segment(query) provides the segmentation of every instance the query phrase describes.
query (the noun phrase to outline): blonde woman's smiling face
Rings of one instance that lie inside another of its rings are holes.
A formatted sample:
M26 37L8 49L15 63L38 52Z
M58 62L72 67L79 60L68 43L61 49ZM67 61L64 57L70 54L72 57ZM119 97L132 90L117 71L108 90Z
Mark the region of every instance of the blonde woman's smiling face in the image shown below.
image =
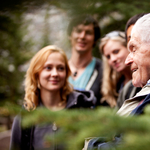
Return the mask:
M66 70L65 61L63 57L60 53L56 52L52 53L51 53L48 58L44 65L42 70L39 74L39 78L40 86L41 87L40 90L54 91L59 90L64 86L66 79Z
M103 48L103 53L104 55L107 59L109 64L112 68L118 72L120 72L124 70L127 66L125 64L126 57L127 57L129 53L126 47L122 45L121 44L120 42L112 40L109 40L105 45Z

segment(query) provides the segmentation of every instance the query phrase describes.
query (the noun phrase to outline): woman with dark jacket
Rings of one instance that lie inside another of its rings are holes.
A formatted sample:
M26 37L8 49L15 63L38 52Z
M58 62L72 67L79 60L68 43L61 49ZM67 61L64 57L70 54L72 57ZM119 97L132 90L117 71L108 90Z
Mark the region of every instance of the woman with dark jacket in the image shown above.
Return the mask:
M64 109L79 108L93 108L96 102L96 99L92 91L86 91L80 92L74 91L71 85L69 84L68 79L71 73L69 67L67 58L63 50L55 46L51 45L43 48L35 54L30 63L30 65L27 71L25 79L25 90L24 107L32 116L32 111L40 107L45 107L52 111L60 111ZM55 133L58 129L56 123L44 125L40 124L31 127L27 129L22 129L21 124L22 124L21 119L21 114L15 117L12 128L12 133L10 145L10 150L22 150L24 149L29 150L33 149L38 150L50 149L55 150L64 150L63 146L58 145L55 143L48 145L45 143L44 139L46 135L50 135Z
M103 103L105 102L109 104L109 106L113 108L117 106L117 99L122 89L132 78L130 67L125 65L125 60L129 52L127 49L126 44L125 33L121 31L114 31L107 33L101 40L99 47L102 54L103 66L103 72L102 85L101 92L102 94L101 103Z

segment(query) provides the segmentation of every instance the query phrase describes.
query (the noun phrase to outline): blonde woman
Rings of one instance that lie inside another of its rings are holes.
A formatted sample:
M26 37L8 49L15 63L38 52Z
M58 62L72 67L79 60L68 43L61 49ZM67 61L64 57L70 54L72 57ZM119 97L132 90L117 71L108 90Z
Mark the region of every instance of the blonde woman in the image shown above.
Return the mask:
M46 47L45 47L39 51L34 56L31 61L25 77L25 89L24 108L28 111L32 112L31 110L39 109L37 107L45 107L52 111L58 111L63 109L78 108L82 107L89 108L93 106L97 102L92 91L81 93L73 91L72 87L68 81L68 77L69 77L71 73L66 55L63 50L56 46L52 45ZM12 128L12 133L10 146L10 150L17 149L21 150L24 149L30 150L31 149L41 149L43 150L48 148L51 149L56 149L63 150L63 146L59 147L59 145L53 144L49 146L45 144L44 138L46 135L50 135L57 131L57 128L55 124L46 125L42 126L37 125L28 129L23 130L21 127L21 116L17 116L14 120Z
M110 106L111 107L115 107L117 103L118 94L127 82L131 80L132 78L130 67L125 65L125 60L127 56L129 53L127 49L126 44L125 33L120 31L113 31L105 35L105 37L101 39L100 48L101 54L102 52L103 66L103 76L101 92L102 92L102 96L101 103L107 102Z

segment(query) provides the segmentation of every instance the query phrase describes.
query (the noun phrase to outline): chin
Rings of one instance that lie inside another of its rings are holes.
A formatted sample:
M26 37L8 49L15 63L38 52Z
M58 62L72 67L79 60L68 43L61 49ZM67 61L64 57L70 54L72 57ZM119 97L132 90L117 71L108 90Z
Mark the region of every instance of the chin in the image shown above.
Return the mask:
M132 79L132 84L136 87L142 87L140 82L136 82L133 80Z

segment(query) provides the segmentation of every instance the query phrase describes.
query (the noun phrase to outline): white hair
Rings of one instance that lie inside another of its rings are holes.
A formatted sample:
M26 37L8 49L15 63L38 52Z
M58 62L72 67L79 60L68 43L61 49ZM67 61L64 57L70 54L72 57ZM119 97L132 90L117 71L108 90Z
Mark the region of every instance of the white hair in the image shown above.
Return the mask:
M147 14L143 16L144 17L139 18L133 27L132 31L131 32L131 36L132 38L132 34L136 32L136 35L138 35L142 42L150 43L150 13Z

